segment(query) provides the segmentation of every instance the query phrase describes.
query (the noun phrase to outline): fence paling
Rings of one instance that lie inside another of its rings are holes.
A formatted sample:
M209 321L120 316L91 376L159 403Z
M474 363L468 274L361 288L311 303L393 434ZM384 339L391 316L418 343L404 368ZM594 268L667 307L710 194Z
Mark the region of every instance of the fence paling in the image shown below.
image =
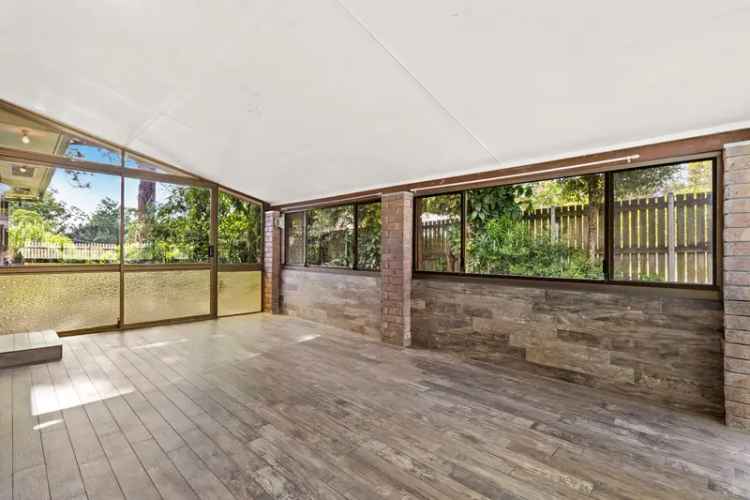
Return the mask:
M711 224L712 193L669 194L665 196L616 201L614 205L614 253L615 275L617 279L631 280L654 279L652 280L705 284L713 282L712 255L713 228ZM589 235L587 208L583 205L533 209L524 215L525 226L536 238L548 234L553 241L559 241L572 248L586 249ZM422 222L420 258L424 269L430 269L450 252L449 229L456 222L449 220ZM603 211L599 209L595 222L596 254L603 257L604 238Z

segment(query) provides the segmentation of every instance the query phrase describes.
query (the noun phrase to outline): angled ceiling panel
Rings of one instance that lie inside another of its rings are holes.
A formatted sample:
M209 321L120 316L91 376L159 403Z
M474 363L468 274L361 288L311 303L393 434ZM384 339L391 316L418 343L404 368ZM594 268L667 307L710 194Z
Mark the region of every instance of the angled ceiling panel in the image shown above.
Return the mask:
M750 124L750 65L743 63L750 40L750 4L743 0L604 3L588 0L580 2L499 2L488 0L308 0L218 0L207 4L193 0L106 2L28 0L6 10L0 20L0 97L272 202L293 201L596 150L669 136L687 136L702 130L736 128Z

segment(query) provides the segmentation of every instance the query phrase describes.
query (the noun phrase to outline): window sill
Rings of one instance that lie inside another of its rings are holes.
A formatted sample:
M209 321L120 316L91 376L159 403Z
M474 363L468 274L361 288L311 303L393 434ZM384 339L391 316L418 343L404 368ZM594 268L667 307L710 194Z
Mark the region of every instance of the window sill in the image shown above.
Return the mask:
M325 267L311 266L282 265L282 271L286 270L293 271L320 273L332 274L349 275L363 276L380 277L382 272L378 271L355 270L347 268Z
M421 271L415 271L412 276L416 280L440 280L458 282L468 282L480 284L492 284L505 286L576 291L588 291L602 293L614 293L643 296L684 298L706 300L721 300L721 291L717 286L707 285L674 284L664 283L647 283L612 281L578 280L558 278L536 278L509 276L483 275Z

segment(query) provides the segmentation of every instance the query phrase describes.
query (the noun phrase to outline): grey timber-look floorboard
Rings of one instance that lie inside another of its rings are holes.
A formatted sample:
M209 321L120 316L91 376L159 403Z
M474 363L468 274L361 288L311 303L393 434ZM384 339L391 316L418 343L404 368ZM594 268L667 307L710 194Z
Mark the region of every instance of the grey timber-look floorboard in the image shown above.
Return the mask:
M446 499L669 499L750 498L750 435L729 429L708 416L680 412L642 401L542 377L532 371L472 363L435 351L396 348L344 331L289 317L254 315L190 324L65 338L62 361L0 370L0 498L183 499Z

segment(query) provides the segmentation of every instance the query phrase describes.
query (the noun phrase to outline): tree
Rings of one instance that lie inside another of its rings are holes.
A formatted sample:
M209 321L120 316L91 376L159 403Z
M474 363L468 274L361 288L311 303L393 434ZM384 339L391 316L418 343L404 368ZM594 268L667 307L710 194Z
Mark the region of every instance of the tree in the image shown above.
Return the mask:
M322 265L341 267L350 267L352 263L353 229L354 219L353 204L335 207L314 209L307 212L306 249L307 264Z
M8 232L9 245L10 253L16 262L24 260L20 250L26 246L29 242L40 242L46 244L51 244L61 248L68 244L72 243L68 237L56 233L42 215L34 211L21 208L16 208L10 216L10 226Z
M219 258L221 263L255 263L259 261L262 241L262 211L260 206L254 203L243 200L222 191L219 196L218 230L219 238Z
M378 271L380 269L381 247L381 203L371 203L358 206L357 249L358 260L357 265L358 269Z
M119 233L120 229L119 224L120 214L119 203L108 197L102 199L96 209L89 215L85 218L83 222L73 229L70 236L76 241L81 241L99 243L117 243L119 240Z

